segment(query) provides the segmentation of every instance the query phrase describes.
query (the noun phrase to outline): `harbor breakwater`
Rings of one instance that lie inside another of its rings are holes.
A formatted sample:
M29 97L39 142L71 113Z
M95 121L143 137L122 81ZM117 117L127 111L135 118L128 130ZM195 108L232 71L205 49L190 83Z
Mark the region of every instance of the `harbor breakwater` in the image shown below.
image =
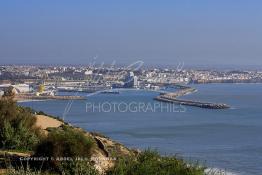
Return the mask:
M195 88L187 87L185 85L185 87L181 89L176 92L167 93L161 94L153 99L164 102L174 103L183 105L192 106L203 108L216 109L225 109L230 108L230 106L226 104L222 103L200 102L202 101L187 100L179 99L177 98L187 94L197 91Z

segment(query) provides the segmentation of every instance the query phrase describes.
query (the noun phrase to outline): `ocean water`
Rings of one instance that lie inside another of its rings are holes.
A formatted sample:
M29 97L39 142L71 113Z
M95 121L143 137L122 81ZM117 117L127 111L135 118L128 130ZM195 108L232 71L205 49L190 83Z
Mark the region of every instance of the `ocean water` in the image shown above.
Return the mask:
M140 111L136 112L132 111L93 111L87 110L87 103L97 105L103 103L137 103L153 104L158 103L152 99L159 94L158 92L132 91L125 91L118 94L100 94L89 96L87 100L75 101L37 101L21 102L20 104L34 108L36 110L41 110L47 113L61 117L72 124L83 128L89 131L98 131L130 147L142 149L149 148L155 148L163 154L175 154L184 158L190 161L197 161L209 167L220 169L236 174L251 175L260 175L262 170L262 84L207 84L203 85L192 85L199 90L192 94L187 95L182 98L213 102L220 102L229 104L232 108L224 110L205 109L187 106L173 112L167 111ZM91 95L89 94L77 94L80 95Z

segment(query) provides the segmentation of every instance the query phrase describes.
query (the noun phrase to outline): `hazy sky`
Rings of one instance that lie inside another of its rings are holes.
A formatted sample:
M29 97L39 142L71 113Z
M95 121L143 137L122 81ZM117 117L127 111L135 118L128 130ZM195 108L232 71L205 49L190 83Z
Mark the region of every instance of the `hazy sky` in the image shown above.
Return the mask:
M110 63L114 60L120 64L127 64L137 60L143 60L146 64L169 65L181 62L192 65L217 64L262 65L262 0L160 0L156 1L150 0L69 0L1 0L0 5L0 64L30 63L51 64L89 64L93 57L97 56L96 63L103 62Z

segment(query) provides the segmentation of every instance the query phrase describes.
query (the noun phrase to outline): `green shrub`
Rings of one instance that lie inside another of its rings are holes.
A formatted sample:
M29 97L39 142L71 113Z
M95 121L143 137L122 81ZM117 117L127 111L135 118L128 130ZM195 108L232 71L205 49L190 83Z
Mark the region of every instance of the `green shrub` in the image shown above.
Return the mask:
M1 140L2 148L7 149L11 149L27 151L33 150L34 146L39 143L40 140L38 136L34 132L23 125L23 121L22 121L15 127L10 124L10 122L6 121L4 121L4 125L2 129L1 130Z
M4 126L3 125L2 121L7 120L11 121L15 119L16 118L19 111L17 110L17 106L15 100L14 102L12 98L8 98L4 97L6 98L1 98L0 101L0 127Z
M61 162L59 165L59 172L64 175L96 175L100 174L98 172L90 162L86 161L72 161L68 162Z
M0 121L1 119L0 126L0 148L5 149L28 150L33 150L34 146L39 143L42 135L40 129L35 126L36 120L36 119L28 108L24 108L19 106L10 98L4 98L0 100Z
M91 153L91 149L94 145L94 140L91 138L87 136L82 132L75 129L71 127L63 125L61 128L58 128L51 130L46 139L43 140L37 147L36 151L36 155L42 156L53 157L90 157Z
M30 168L31 167L27 164L26 166L21 166L16 168L11 166L8 167L6 172L5 175L59 175L56 173L54 173L47 171L38 170Z
M109 175L203 175L204 173L204 169L196 165L189 165L181 159L182 160L175 158L177 157L163 157L159 155L156 151L148 150L147 150L142 153L135 159L130 157L129 158L125 158L119 159L114 168L107 173Z
M44 168L52 169L52 170L60 173L64 172L67 174L71 174L67 172L71 172L83 171L87 173L80 173L84 175L88 173L93 171L91 171L91 165L89 165L89 159L91 155L93 147L95 146L93 138L89 137L83 132L74 128L64 125L59 128L53 128L49 133L46 139L45 139L38 145L36 149L35 156L37 157L41 156L48 157L53 160L45 162ZM87 161L76 161L77 158L85 158ZM86 167L85 169L82 167ZM62 160L65 159L67 160Z
M60 173L54 172L35 169L30 168L30 167L28 164L27 167L22 166L18 168L8 167L6 174L7 175L60 175L58 174L67 175L99 175L99 174L95 168L87 162L82 162L72 161L74 162L66 163L61 163L60 170L61 171Z

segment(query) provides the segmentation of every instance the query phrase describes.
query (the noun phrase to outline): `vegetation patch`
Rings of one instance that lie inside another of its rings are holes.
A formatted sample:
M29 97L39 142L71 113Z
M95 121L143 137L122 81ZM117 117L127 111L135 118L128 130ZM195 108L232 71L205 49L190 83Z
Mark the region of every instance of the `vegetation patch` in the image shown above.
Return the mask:
M48 157L49 161L44 164L45 169L51 168L55 171L60 173L65 172L69 172L65 174L73 173L73 174L77 171L87 171L84 167L88 168L89 171L91 165L89 159L95 146L95 142L93 138L89 137L83 132L74 128L69 126L64 125L58 128L52 128L48 134L47 138L46 138L37 146L34 157Z
M41 129L35 126L36 120L35 116L34 116L28 108L24 108L19 106L17 106L16 102L11 99L13 98L5 97L0 99L0 105L0 148L3 149L8 149L19 150L24 151L33 150L35 145L37 145L40 141L42 137L42 134Z
M85 133L75 129L74 128L69 126L64 125L59 128L53 128L49 133L46 139L43 140L37 147L36 152L35 154L39 156L56 157L79 157L77 156L86 157L90 157L92 148L95 144L93 143L95 143L94 139L85 135Z
M190 165L181 159L179 159L175 157L166 157L160 156L158 152L150 150L145 150L144 152L140 153L136 159L132 158L132 157L119 159L114 168L110 170L107 174L110 175L203 175L204 173L204 168L196 164L197 165Z

